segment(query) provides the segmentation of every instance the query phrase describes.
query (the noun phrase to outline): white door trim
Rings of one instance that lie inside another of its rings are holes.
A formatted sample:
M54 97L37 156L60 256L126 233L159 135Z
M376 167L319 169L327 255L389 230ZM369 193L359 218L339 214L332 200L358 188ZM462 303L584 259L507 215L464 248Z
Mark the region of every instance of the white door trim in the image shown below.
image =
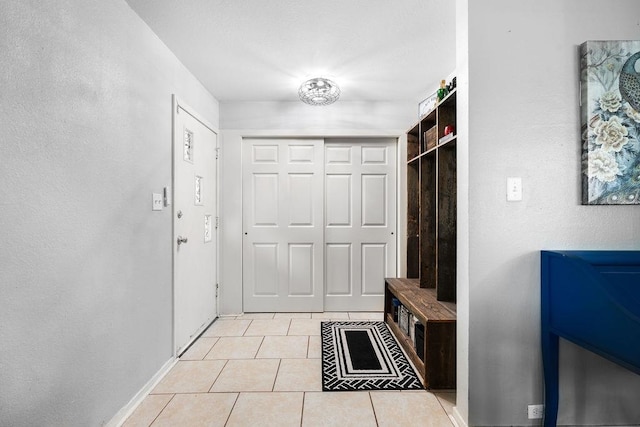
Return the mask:
M185 103L174 94L173 93L172 98L173 111L176 112L180 109L184 110L186 112L201 123L202 125L206 127L218 136L220 135L219 130L213 126L210 122L198 114L195 110ZM172 124L175 125L175 123Z
M303 137L322 138L347 137L367 137L398 138L397 166L397 231L398 241L397 263L399 276L404 275L406 260L406 200L407 142L406 129L234 129L225 129L221 135L224 161L219 164L223 184L220 189L220 200L222 224L219 235L220 245L224 250L220 255L220 285L219 312L223 315L242 314L242 287L238 284L242 283L242 217L237 213L242 211L242 159L241 150L243 138L285 138L290 137L299 138Z
M174 151L176 148L176 116L181 110L188 114L216 135L216 159L219 160L220 140L220 131L176 95L172 93L172 122L171 127L172 131L171 166L171 231L172 273L172 353L175 359L177 356L176 349L177 345L176 340L176 330L175 325L176 319L175 300L175 284L176 280L175 261L175 220L176 216L175 205L175 163ZM218 161L216 169L216 187L215 191L216 203L216 231L215 235L216 257L216 286L220 281L220 231L218 227L220 212L220 181L221 177L220 166L220 162ZM220 291L216 290L216 315L220 314L219 292ZM199 336L202 331L198 331L187 347ZM208 326L206 325L203 330Z
M406 193L400 190L406 185L406 129L400 129L297 129L267 130L263 129L239 130L230 129L222 131L221 138L225 161L219 163L222 182L219 204L221 208L222 225L219 231L220 246L225 249L220 255L219 269L221 288L219 300L219 314L230 315L242 313L242 272L242 217L237 213L242 212L242 163L241 150L243 138L292 138L305 137L320 138L363 137L398 138L397 149L397 258L398 276L405 272L406 256Z

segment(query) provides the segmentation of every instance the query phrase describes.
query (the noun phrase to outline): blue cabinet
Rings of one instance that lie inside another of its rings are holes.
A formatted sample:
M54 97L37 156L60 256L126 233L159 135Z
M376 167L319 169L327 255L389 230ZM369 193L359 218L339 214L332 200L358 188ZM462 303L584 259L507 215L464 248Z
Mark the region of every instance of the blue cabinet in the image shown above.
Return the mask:
M559 336L625 367L640 375L640 251L541 251L541 332L545 387L545 426L555 426L558 407L558 364Z

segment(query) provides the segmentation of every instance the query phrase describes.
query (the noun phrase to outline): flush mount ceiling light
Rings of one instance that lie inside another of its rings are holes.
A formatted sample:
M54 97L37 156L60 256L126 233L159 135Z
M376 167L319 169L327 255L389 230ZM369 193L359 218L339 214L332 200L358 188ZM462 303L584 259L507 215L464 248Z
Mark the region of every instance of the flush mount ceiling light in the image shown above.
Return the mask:
M340 93L339 87L331 80L324 78L315 78L308 80L301 85L298 92L301 100L307 104L316 106L321 105L328 105L338 100Z

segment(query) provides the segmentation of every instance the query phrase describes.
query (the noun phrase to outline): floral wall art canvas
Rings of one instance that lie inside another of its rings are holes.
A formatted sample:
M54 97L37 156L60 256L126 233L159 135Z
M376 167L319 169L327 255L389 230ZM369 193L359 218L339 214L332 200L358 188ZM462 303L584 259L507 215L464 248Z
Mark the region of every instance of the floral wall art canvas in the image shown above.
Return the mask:
M590 205L603 205L640 204L640 41L587 41L580 46L581 76L582 173L582 203Z

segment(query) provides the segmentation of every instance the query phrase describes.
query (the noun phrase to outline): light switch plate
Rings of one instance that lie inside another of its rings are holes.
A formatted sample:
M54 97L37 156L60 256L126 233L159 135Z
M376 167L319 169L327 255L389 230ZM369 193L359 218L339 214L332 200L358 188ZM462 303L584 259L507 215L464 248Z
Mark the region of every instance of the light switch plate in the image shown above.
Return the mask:
M522 181L520 177L507 177L507 201L522 201Z
M155 211L161 211L163 210L164 198L162 194L158 193L152 193L152 210Z

